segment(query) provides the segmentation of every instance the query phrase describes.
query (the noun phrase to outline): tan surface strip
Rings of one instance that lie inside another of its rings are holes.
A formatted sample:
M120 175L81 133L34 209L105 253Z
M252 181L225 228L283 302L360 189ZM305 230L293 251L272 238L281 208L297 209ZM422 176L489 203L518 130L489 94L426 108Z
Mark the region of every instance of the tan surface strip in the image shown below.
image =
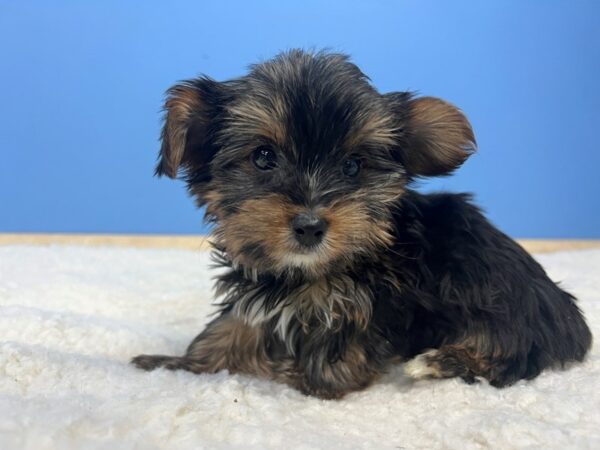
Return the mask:
M110 246L140 247L147 248L167 248L190 249L208 249L209 245L205 236L199 235L125 235L81 234L60 234L0 233L0 245L22 244L39 245L48 245L52 244L69 245Z
M68 245L113 246L152 248L204 249L208 249L209 245L205 236L199 235L129 235L75 234L44 234L22 233L0 233L0 245L22 244L39 245L47 245L51 244ZM556 240L522 239L517 241L532 253L545 253L557 251L593 248L600 248L600 240Z
M578 240L574 239L566 240L554 240L532 239L516 239L524 248L533 253L546 253L559 251L578 250L593 248L600 248L600 240Z

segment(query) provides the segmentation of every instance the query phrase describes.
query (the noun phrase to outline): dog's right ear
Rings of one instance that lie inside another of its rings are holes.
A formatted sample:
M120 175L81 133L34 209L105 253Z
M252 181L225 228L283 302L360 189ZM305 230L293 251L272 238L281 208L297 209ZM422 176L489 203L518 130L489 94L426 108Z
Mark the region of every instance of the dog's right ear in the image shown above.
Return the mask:
M415 98L410 92L397 92L383 95L389 102L401 126L402 136L399 148L399 153L409 175L416 177L447 175L460 166L476 149L475 137L471 126L464 113L455 106L443 100L433 97L421 97Z
M195 79L182 82L168 89L164 108L165 112L164 124L161 135L162 142L155 174L159 176L165 175L175 179L179 170L195 169L207 164L211 158L210 151L207 147L207 140L211 123L220 94L221 84L205 77Z

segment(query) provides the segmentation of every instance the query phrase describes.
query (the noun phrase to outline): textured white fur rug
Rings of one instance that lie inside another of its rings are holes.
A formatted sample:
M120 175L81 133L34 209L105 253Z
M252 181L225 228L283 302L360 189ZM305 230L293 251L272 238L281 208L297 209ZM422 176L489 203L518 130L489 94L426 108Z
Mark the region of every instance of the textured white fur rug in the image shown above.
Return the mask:
M139 371L127 364L131 356L141 353L181 353L206 322L213 307L208 255L202 252L113 248L0 246L0 449L89 448L115 449L120 448L275 448L469 449L474 448L600 448L600 349L596 344L587 362L564 372L545 372L535 380L501 390L482 384L469 386L457 380L412 382L404 378L399 367L371 388L340 401L324 401L306 397L285 386L244 376L231 376L226 373L199 375L161 370L150 373ZM577 295L595 336L600 336L600 250L539 255L552 278Z

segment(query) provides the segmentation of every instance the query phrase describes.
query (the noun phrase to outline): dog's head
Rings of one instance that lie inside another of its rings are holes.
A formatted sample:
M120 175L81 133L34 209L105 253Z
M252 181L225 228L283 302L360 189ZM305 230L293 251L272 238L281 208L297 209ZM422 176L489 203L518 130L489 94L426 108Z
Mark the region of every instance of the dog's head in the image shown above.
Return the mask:
M410 180L416 177L448 174L463 163L474 149L475 139L467 119L456 107L439 99L428 97L415 98L409 93L379 94L362 72L342 54L311 53L295 50L280 55L272 60L252 67L248 75L231 81L219 82L203 77L178 84L168 91L165 122L157 174L175 177L182 173L199 206L206 206L207 217L214 222L216 239L234 262L261 272L280 274L290 270L316 276L339 264L349 264L361 255L367 256L392 243L392 213Z

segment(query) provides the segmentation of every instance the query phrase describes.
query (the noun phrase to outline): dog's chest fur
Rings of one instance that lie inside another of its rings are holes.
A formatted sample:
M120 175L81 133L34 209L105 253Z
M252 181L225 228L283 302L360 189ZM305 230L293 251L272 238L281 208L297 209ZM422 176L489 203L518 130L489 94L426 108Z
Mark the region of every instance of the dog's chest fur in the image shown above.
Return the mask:
M270 328L279 339L284 342L288 352L293 355L299 339L312 335L323 337L341 332L344 328L349 326L357 330L366 329L372 319L374 294L369 286L360 282L345 274L332 275L309 281L269 278L249 279L244 276L243 271L232 271L220 278L218 282L218 293L224 296L222 303L231 314L250 325Z

